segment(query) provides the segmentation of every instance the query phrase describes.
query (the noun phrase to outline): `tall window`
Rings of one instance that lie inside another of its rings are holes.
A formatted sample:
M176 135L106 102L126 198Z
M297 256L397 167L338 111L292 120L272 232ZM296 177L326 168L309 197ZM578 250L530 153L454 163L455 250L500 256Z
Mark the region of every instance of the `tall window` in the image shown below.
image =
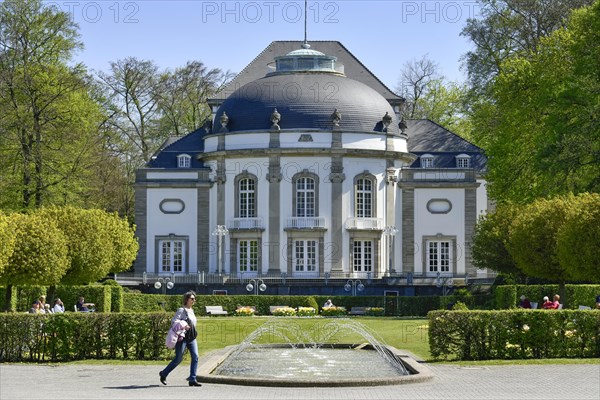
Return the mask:
M358 218L369 218L373 217L373 184L372 180L365 178L361 178L356 181L355 192L355 207L356 205L355 216Z
M373 241L369 240L353 240L353 272L373 272Z
M427 260L428 272L438 272L442 273L446 272L450 272L451 254L451 242L447 241L427 241Z
M239 181L239 218L252 218L256 216L255 193L255 181L250 178L244 178Z
M315 272L317 265L317 240L296 240L294 246L294 268L295 272Z
M159 263L160 261L159 271L173 273L182 272L185 261L185 246L184 241L178 240L160 240L158 243L160 251Z
M315 208L315 180L311 178L305 177L301 177L296 182L296 217L313 217L316 215Z
M258 240L240 240L238 243L239 272L258 272Z

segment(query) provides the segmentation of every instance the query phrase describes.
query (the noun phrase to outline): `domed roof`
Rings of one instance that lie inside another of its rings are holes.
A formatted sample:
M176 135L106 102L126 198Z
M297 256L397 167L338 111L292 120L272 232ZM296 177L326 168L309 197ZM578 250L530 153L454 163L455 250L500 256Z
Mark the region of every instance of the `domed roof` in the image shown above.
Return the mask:
M294 50L286 54L286 56L325 56L325 54L319 51L310 49L308 48L302 48L300 49Z
M382 119L386 113L392 118L388 131L395 134L399 133L397 118L389 102L375 90L364 84L338 74L310 72L298 72L300 73L273 74L244 85L229 96L217 111L214 123L214 132L219 132L221 128L220 119L224 112L229 118L226 128L230 132L261 130L269 130L272 125L271 116L275 108L281 116L278 124L282 130L293 129L314 129L331 131L333 127L332 114L336 109L341 113L340 130L347 131L380 132L384 130Z

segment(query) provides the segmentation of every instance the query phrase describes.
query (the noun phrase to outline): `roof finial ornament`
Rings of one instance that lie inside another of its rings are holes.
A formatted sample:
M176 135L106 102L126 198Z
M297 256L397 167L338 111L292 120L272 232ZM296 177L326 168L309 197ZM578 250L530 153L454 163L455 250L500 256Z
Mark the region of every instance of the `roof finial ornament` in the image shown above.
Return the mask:
M402 118L398 125L400 130L402 134L405 134L405 130L407 129L407 125L405 120L403 116Z
M342 116L338 109L335 109L331 116L331 117L333 124L334 127L339 127L339 124L342 118Z
M220 121L221 127L220 132L227 132L229 131L227 127L229 121L229 117L227 115L225 111L221 114Z
M279 123L281 119L281 115L280 114L277 110L277 108L274 108L274 110L271 115L271 120L272 124L271 129L279 131L280 130L280 126L277 124Z
M388 112L385 112L387 113L383 116L382 121L384 127L384 131L387 132L390 125L392 121L392 117L390 116Z

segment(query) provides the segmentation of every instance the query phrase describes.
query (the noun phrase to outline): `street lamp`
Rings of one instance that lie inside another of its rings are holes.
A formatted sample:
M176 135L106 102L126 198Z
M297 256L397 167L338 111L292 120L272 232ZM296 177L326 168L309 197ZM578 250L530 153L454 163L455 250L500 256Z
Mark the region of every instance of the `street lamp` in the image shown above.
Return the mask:
M435 282L436 287L440 288L441 286L442 290L442 295L445 297L453 286L453 281L452 277L442 277L440 273L438 271L437 276Z
M361 280L348 280L346 284L344 285L344 289L347 293L348 292L352 291L352 296L356 296L357 295L357 291L360 292L364 291L365 287L364 284L362 284Z
M158 279L154 284L154 288L157 290L163 289L162 291L163 295L166 294L166 290L169 289L169 290L173 289L175 285L171 278L165 277L167 278L158 278Z
M255 291L255 295L259 295L259 291L262 292L266 291L267 287L267 286L262 279L251 279L246 286L246 290L249 292Z
M217 248L218 254L218 274L221 275L222 273L223 266L222 265L222 240L223 236L227 235L229 232L226 226L224 225L217 225L216 229L212 232L213 237L214 236L218 236L218 250Z
M400 231L394 226L386 226L383 231L384 235L386 235L388 243L388 251L389 263L387 271L388 276L392 271L393 267L393 242L395 235Z

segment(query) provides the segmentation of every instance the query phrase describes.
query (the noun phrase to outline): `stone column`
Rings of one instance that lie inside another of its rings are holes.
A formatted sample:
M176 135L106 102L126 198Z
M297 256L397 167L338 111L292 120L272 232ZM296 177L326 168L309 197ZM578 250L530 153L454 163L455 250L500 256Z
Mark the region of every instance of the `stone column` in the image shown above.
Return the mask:
M345 179L345 175L343 172L343 156L332 156L331 171L329 178L331 185L331 235L333 250L331 256L331 272L343 272L342 262L343 250L343 215L342 210L343 182Z
M271 156L269 159L269 171L266 178L269 182L269 193L268 216L269 225L268 234L267 252L263 252L268 258L268 268L267 273L281 273L281 256L280 252L281 236L281 221L280 198L281 183L282 177L279 156Z

